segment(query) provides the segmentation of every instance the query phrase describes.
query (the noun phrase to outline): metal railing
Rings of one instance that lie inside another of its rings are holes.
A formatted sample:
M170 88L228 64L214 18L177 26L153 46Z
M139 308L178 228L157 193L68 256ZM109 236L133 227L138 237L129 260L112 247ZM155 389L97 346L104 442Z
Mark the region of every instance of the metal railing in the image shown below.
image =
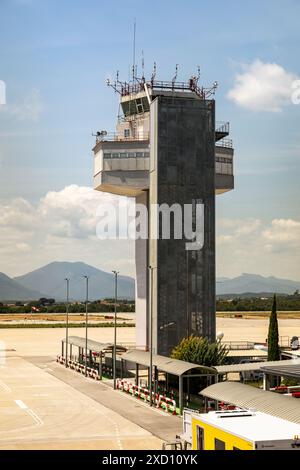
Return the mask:
M131 142L134 141L145 141L149 140L149 133L138 133L135 135L125 136L124 133L106 133L108 134L97 136L96 137L96 143L102 142L113 141Z
M246 341L222 341L222 345L224 345L230 350L251 350L255 349L255 346L263 346L267 347L267 343L261 343ZM279 339L279 346L282 348L288 348L290 345L290 337L288 336L280 336Z
M255 345L255 343L246 341L247 342L239 341L222 341L222 345L226 346L229 350L253 350Z
M216 122L215 131L217 133L224 133L229 134L230 132L230 123L225 121L218 121Z
M231 139L223 139L221 140L216 142L216 146L218 147L227 148L233 149L233 140Z
M174 79L171 81L161 81L153 79L147 81L144 79L133 82L117 82L113 85L110 84L115 90L119 92L122 97L143 92L146 86L152 89L164 90L179 91L190 91L195 93L202 99L207 99L212 96L213 96L217 87L216 83L210 88L199 87L196 77L192 77L186 82L178 82Z

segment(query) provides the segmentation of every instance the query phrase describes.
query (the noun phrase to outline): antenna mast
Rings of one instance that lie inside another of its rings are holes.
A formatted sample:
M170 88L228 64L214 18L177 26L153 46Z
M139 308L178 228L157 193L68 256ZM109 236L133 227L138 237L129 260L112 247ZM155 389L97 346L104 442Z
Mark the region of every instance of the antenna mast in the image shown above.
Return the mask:
M136 46L136 19L134 19L133 39L133 58L132 73L132 77L133 83L135 80L136 71L135 68L135 64Z

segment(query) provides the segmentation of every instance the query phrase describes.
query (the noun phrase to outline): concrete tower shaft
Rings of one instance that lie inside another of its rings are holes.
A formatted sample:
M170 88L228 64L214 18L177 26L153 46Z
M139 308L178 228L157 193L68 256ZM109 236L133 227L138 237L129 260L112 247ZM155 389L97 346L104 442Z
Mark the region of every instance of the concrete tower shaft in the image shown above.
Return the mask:
M152 302L153 322L153 347L155 353L168 355L182 338L190 334L215 338L215 195L230 191L234 187L232 142L227 138L229 134L229 123L215 123L215 100L207 97L204 90L197 88L196 83L144 82L128 85L123 83L119 90L122 115L118 118L115 134L99 133L94 149L94 189L135 198L137 203L145 206L149 214L149 226L151 230L151 213L153 205L169 204L190 205L204 204L204 244L202 250L186 251L186 239L139 239L135 240L136 282L136 346L147 350L149 343L149 319L150 305L148 264L153 268Z

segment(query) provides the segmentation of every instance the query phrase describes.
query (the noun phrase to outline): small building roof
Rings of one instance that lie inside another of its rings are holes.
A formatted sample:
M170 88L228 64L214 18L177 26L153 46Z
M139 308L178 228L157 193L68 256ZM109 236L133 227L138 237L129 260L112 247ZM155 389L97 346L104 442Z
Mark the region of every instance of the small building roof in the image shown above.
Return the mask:
M300 400L293 397L281 395L280 394L256 388L252 386L246 385L236 382L221 382L210 386L200 392L202 396L218 401L234 405L238 407L255 410L264 413L295 423L300 425Z
M255 349L250 349L246 350L229 350L228 353L227 357L267 357L268 354L267 351Z
M194 371L196 373L206 375L216 375L216 369L175 359L159 355L153 355L152 361L154 366L155 366L160 370L177 376L181 376L185 374L190 371ZM135 349L136 350L130 350L122 355L122 359L147 367L150 367L150 352L143 351Z
M277 440L291 440L300 433L300 428L298 424L290 422L286 420L260 412L254 411L242 410L238 412L227 411L223 412L210 412L206 414L195 415L195 418L203 422L211 425L247 440L254 442Z
M87 349L94 352L111 351L113 350L114 344L112 343L102 343L89 339L88 338L87 345ZM69 336L68 339L68 344L73 345L84 348L86 347L86 342L85 338L76 336ZM122 346L118 345L117 346L117 351L126 351L126 348ZM62 341L66 343L66 338L63 338Z

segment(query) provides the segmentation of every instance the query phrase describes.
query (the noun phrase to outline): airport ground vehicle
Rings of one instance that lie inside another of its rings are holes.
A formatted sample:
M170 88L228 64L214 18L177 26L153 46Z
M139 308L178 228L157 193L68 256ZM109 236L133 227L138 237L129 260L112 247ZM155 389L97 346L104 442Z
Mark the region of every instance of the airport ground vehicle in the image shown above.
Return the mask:
M183 422L184 428L184 432L182 438L191 442L193 450L300 450L300 425L264 413L243 409L235 409L237 410L215 411L204 414L196 413L190 410L184 410Z
M300 346L299 339L299 337L295 336L293 336L290 342L291 350L298 350Z

